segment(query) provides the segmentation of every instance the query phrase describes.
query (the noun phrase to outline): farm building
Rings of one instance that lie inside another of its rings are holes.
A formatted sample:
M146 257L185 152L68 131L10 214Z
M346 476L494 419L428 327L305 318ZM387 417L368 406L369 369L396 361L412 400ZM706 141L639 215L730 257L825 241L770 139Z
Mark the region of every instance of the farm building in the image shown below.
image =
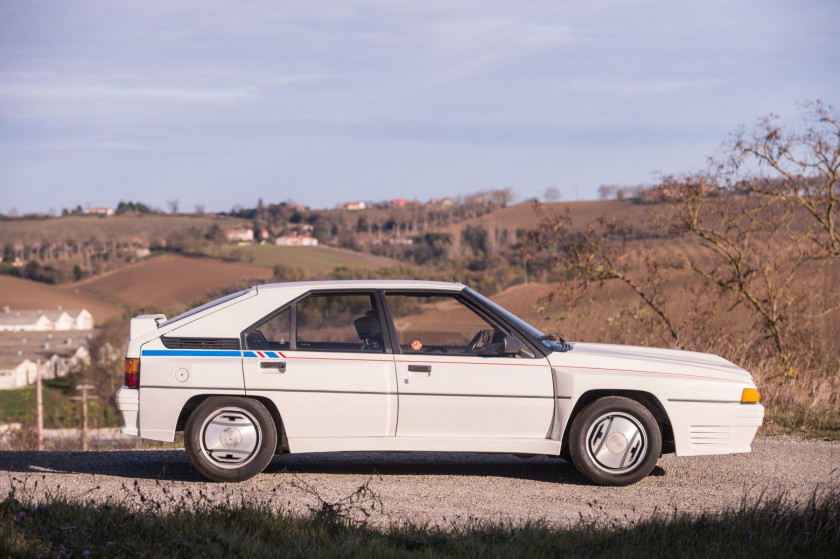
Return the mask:
M35 382L39 366L44 380L65 376L68 372L89 362L90 356L87 346L90 331L83 332L75 332L71 335L61 335L50 332L17 332L0 334L0 389L13 389L23 387Z
M85 208L82 212L86 215L100 215L109 217L115 215L115 209L108 207L91 207L89 208Z
M45 331L90 330L94 328L94 320L90 312L85 309L62 310L61 308L49 311L35 310L22 310L14 311L5 306L0 313L0 332Z
M252 229L232 229L225 232L226 237L229 242L244 242L246 243L254 241L254 233Z
M279 246L318 246L318 239L311 236L303 235L301 236L285 236L279 237L275 240L275 244Z

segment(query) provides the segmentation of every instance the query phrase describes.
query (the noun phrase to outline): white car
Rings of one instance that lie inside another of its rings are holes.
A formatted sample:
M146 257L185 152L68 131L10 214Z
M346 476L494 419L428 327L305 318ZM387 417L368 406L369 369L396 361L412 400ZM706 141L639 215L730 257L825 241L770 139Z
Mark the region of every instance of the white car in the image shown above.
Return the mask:
M750 373L716 355L662 349L567 342L548 336L462 284L418 281L331 281L262 285L232 294L168 320L161 314L132 318L125 362L125 384L116 395L125 423L122 434L160 441L173 441L176 431L183 431L188 458L201 474L216 481L241 481L260 473L276 453L348 451L415 451L505 453L569 458L583 476L600 485L626 485L647 477L663 452L681 456L747 452L765 413Z

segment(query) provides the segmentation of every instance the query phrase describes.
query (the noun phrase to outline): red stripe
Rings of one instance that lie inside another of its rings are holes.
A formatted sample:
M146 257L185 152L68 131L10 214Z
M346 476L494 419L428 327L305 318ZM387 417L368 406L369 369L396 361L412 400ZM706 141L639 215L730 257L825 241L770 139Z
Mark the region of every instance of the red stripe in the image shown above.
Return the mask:
M495 363L484 361L477 362L469 361L446 361L434 360L430 361L410 359L408 360L396 361L396 363L418 363L441 364L460 364L477 365L500 366L513 366L536 367L548 367L548 363L539 363L531 364L512 362L514 363Z
M746 383L746 381L699 375L692 375L680 373L674 373L655 371L635 370L591 367L577 366L555 366L556 368L577 369L607 371L627 373L654 374L658 375L675 376L694 378L717 380L727 382L732 382L742 384Z

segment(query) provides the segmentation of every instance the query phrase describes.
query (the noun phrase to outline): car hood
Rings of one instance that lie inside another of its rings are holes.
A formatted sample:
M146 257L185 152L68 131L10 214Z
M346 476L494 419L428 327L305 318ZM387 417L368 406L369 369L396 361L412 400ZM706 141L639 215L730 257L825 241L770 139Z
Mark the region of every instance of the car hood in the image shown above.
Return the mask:
M655 374L672 374L716 380L751 382L751 376L749 372L719 356L711 354L677 350L632 346L571 342L573 349L567 352L555 352L549 355L549 361L553 367L604 370L628 371Z

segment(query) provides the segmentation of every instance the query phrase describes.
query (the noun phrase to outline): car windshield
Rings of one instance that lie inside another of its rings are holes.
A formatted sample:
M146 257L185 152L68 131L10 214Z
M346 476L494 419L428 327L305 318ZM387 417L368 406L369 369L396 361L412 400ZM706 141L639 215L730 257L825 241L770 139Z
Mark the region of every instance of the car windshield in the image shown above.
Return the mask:
M231 300L239 297L251 291L251 288L250 288L223 297L210 302L185 312L171 319L170 319L159 325L159 327L162 327L193 315Z
M465 290L502 315L510 322L517 326L520 330L524 331L533 338L539 340L544 346L553 351L568 351L572 347L562 340L557 340L553 335L545 334L522 319L497 304L488 298L467 287Z

